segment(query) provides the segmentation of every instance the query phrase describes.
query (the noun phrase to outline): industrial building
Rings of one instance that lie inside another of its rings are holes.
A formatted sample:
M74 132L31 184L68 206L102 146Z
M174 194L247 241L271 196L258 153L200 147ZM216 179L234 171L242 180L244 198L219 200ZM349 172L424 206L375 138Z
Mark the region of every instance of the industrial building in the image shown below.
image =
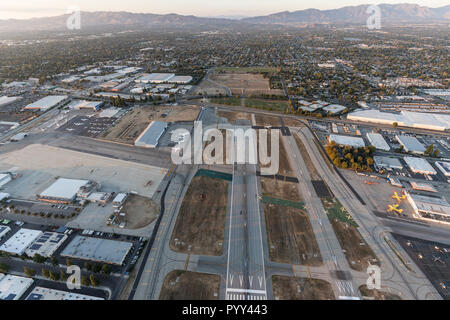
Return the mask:
M4 107L22 99L21 97L15 97L1 96L0 99L0 108L3 107Z
M113 206L117 208L123 205L128 198L128 194L126 193L120 193L114 198L113 202Z
M67 235L53 232L44 232L37 240L33 242L31 246L25 251L26 255L32 258L37 254L41 256L46 258L51 257L54 253L63 243L67 239Z
M78 100L74 100L67 106L71 109L78 110L87 109L95 111L97 111L103 106L104 102L100 101L94 101Z
M100 300L105 300L102 298L69 292L52 289L41 287L37 287L33 289L33 290L26 299L27 300L41 301L39 300L48 301L79 301Z
M24 110L46 111L52 108L62 105L68 98L68 96L47 96L35 102L24 107Z
M339 145L342 146L350 146L356 148L366 147L364 140L362 138L356 137L347 136L331 134L328 139L329 142L334 142Z
M376 149L386 151L390 151L391 148L390 147L388 143L387 143L382 135L377 133L368 133L367 136L367 138L369 141Z
M168 123L164 122L153 121L136 140L135 142L135 146L149 148L156 148L158 145L160 137L161 138L168 127Z
M133 245L132 243L112 240L80 236L76 236L66 248L62 251L61 256L77 259L86 260L117 265L123 265L124 262Z
M435 163L437 168L447 177L450 177L450 163L448 162L438 161Z
M6 193L0 193L0 202L1 202L9 198L10 196L10 194Z
M58 203L71 203L75 201L78 195L82 190L90 187L93 183L87 180L78 180L74 179L58 178L51 186L46 189L39 195L38 194L38 199L42 201Z
M421 158L411 157L404 157L404 160L413 173L419 174L430 175L436 175L437 173L436 171L430 164L427 160Z
M37 230L25 229L23 228L18 231L0 247L0 251L3 251L12 254L20 255L24 254L26 250L31 246L34 241L42 235L42 231Z
M400 159L395 158L378 156L374 156L374 164L376 169L379 170L386 170L390 171L395 170L402 170L403 166L399 160Z
M170 80L175 77L175 74L163 73L154 73L150 74L145 74L143 75L139 78L135 80L138 83L151 83L155 84L160 83L166 83Z
M405 152L410 152L416 154L422 155L426 152L426 148L417 138L410 136L398 135L397 134L396 139L404 148Z
M0 240L2 240L11 230L10 228L6 226L0 225Z
M434 197L422 195L407 193L407 198L413 209L417 218L424 220L442 223L450 224L450 204L445 200L441 198Z
M436 193L437 191L431 184L423 182L418 182L412 181L410 183L413 190L421 191L432 192Z
M335 104L331 104L333 105L329 105L323 108L323 112L324 111L332 115L336 115L341 113L347 110L348 109L344 106Z
M12 178L10 174L6 173L0 173L0 188L1 188L5 185L11 181L12 181Z
M450 115L423 113L403 111L399 114L381 112L377 110L363 110L354 112L348 115L347 118L349 120L365 122L388 125L394 125L396 122L399 126L440 131L450 130Z
M19 300L31 286L35 280L28 278L11 275L7 275L0 279L0 300Z
M193 77L189 76L174 76L167 82L178 84L188 84L193 81Z
M91 193L87 199L87 200L93 203L97 203L103 205L104 205L111 199L112 195L111 193L99 192L93 192L92 195Z

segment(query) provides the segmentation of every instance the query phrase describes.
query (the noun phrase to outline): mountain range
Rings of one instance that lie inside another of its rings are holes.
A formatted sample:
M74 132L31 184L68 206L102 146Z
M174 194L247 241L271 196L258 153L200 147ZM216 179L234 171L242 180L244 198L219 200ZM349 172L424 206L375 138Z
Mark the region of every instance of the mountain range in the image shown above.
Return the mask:
M108 26L125 27L135 26L144 28L167 27L173 28L190 26L195 27L226 27L244 25L285 25L290 26L316 24L364 24L370 15L366 12L369 5L343 7L339 9L326 10L310 9L291 12L284 12L263 16L239 19L221 18L210 18L172 14L131 13L127 12L81 12L83 28ZM438 8L433 8L412 4L380 4L380 8L382 25L420 23L450 23L450 5ZM69 15L61 15L56 17L38 18L23 20L12 19L6 20L0 20L0 31L31 31L64 29Z

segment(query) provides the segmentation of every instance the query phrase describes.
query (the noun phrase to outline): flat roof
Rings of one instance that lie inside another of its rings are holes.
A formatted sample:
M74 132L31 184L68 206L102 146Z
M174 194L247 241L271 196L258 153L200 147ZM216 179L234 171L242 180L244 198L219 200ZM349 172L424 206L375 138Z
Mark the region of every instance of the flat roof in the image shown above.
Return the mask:
M96 101L78 100L73 100L68 106L69 108L74 109L94 109L96 110L100 108L104 103L103 101Z
M29 257L33 257L37 254L44 257L51 257L56 250L60 247L67 238L67 235L59 233L53 232L45 232L37 239L36 239L26 251L26 253Z
M435 164L441 171L445 176L450 176L450 162L437 161Z
M118 203L122 203L128 196L129 195L125 193L121 193L119 194L114 198L113 202L116 203L116 202Z
M435 175L437 174L436 170L432 167L428 161L424 159L415 157L404 157L404 160L413 172L426 174Z
M152 73L150 74L146 74L137 79L137 81L146 82L167 82L173 78L174 76L175 78L175 74L165 73Z
M118 265L122 265L127 255L132 247L132 243L105 239L87 237L83 236L76 236L62 252L61 255L78 259L85 260L108 263Z
M18 231L1 246L0 247L0 251L4 251L13 254L22 255L25 251L36 239L42 235L42 231L36 230L27 229L23 228Z
M364 147L366 146L364 141L362 138L356 137L347 136L331 134L329 137L330 141L334 141L335 142L339 145L343 145L350 146L357 148Z
M334 114L342 112L348 109L347 108L347 107L341 105L333 104L331 105L329 105L323 108L324 111Z
M67 300L105 300L102 298L69 292L57 290L41 287L35 287L25 300L38 300L57 301L62 300L60 301Z
M377 149L386 151L390 151L391 148L382 135L378 133L368 133L367 136L368 139L373 146Z
M137 139L135 142L136 147L137 146L146 147L151 147L155 148L158 144L159 140L164 133L168 126L167 122L163 122L153 121L146 129Z
M396 137L399 142L404 146L405 150L409 152L410 151L420 153L424 153L426 150L425 146L416 138L411 136L397 135Z
M46 110L51 108L57 105L68 98L68 96L48 96L26 106L24 109L35 109Z
M49 187L40 194L40 197L45 198L67 199L70 200L74 199L81 188L81 187L85 186L90 182L87 180L79 180L73 179L59 178Z
M374 159L375 165L378 167L384 168L401 169L403 168L403 166L399 160L400 159L395 158L379 156L375 156Z
M432 197L424 195L412 194L408 194L409 199L413 202L419 211L435 214L446 216L450 216L450 204L445 200L441 198Z
M169 79L169 82L174 83L188 83L192 81L193 79L193 77L191 76L177 76L177 75Z
M6 226L0 225L0 239L2 238L11 231L11 228L10 228Z
M22 277L11 275L5 275L0 281L0 300L19 300L21 297L33 283L34 281L33 279Z
M364 110L360 111L356 111L348 115L347 119L357 121L392 125L397 122L400 126L406 127L419 128L440 131L450 130L450 115L426 113L403 111L399 114L381 112L378 110Z
M21 99L23 98L19 97L15 97L1 96L0 99L0 107L3 106L5 106Z

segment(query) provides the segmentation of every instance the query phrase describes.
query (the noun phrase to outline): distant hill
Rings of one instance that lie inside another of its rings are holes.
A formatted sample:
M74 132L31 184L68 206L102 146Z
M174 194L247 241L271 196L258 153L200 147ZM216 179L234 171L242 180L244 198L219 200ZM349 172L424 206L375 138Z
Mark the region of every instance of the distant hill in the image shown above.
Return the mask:
M246 18L237 20L230 17L206 18L173 14L162 15L158 14L119 12L82 12L82 28L111 26L122 27L137 26L145 28L194 27L221 27L253 25L289 25L293 26L304 24L360 24L365 22L369 16L366 12L369 5L351 6L338 9L326 10L310 9L292 12L282 12L265 16ZM421 23L450 22L450 6L438 8L432 8L411 4L400 4L396 5L380 4L382 24ZM69 15L61 15L61 16L23 20L12 19L8 20L0 20L0 32L13 31L64 30Z
M315 24L324 23L328 24L359 23L366 23L368 16L367 11L368 5L354 6L344 7L339 9L327 10L310 9L292 12L282 12L270 15L243 19L244 22L262 24L281 24L285 25L306 24ZM399 4L395 5L387 4L381 4L380 7L382 23L387 24L418 23L450 22L450 6L438 8L431 8L414 4Z

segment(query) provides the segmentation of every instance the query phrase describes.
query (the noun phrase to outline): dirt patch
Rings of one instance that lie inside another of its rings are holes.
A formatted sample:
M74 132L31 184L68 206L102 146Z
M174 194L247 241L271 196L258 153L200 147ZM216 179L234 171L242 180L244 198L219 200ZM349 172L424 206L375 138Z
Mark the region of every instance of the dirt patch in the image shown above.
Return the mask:
M174 271L168 274L165 279L160 293L159 300L218 300L219 296L220 283L221 279L218 275L182 271Z
M211 76L211 80L230 89L233 95L243 95L247 96L252 95L284 95L283 90L277 89L271 89L270 82L270 78L266 78L263 74L249 73L223 73L219 74L214 74Z
M329 282L317 279L311 279L297 278L282 276L272 276L274 298L277 300L335 300L335 296L333 292L332 287Z
M257 114L255 115L256 125L259 126L270 126L279 127L281 126L281 122L279 117L275 117L262 115Z
M123 207L122 212L126 213L126 217L125 219L127 223L126 225L127 229L139 229L144 227L150 224L155 221L158 216L160 212L159 206L155 203L152 199L137 195L130 195Z
M305 126L300 121L290 118L283 118L283 119L285 126L298 128L302 128Z
M392 293L385 292L378 290L369 290L366 285L362 285L359 289L363 297L366 297L371 298L374 300L402 300L399 296Z
M291 166L289 161L289 157L286 149L284 145L283 139L281 139L279 146L280 146L280 150L279 165L280 163L279 174L281 175L288 176L292 176L293 174ZM281 132L280 135L281 137Z
M121 143L134 145L135 141L139 136L148 126L152 121L175 122L191 122L196 120L200 111L200 107L193 107L185 106L181 107L167 106L144 106L146 107L135 108L126 114L115 126L110 128L103 133L99 138L111 141Z
M358 226L354 220L342 206L341 204L334 199L326 199L322 198L322 202L326 210L332 226L351 268L357 271L364 272L366 271L369 265L381 265L370 247L366 242L358 230Z
M226 211L228 195L228 182L221 180L202 176L194 178L184 198L173 233L170 245L171 249L178 252L202 255L220 256L223 252L223 247L225 228Z
M217 111L217 116L223 118L227 119L230 124L234 124L237 120L247 120L251 121L251 114L247 113L239 112L233 112L221 111Z
M298 188L298 184L274 179L266 178L261 177L261 181L263 194L274 198L292 201L301 202L302 198L299 193Z
M317 242L315 238L313 230L306 212L295 208L275 205L265 203L264 208L266 223L267 233L269 244L269 251L270 259L275 262L301 265L318 266L322 265L322 260Z

